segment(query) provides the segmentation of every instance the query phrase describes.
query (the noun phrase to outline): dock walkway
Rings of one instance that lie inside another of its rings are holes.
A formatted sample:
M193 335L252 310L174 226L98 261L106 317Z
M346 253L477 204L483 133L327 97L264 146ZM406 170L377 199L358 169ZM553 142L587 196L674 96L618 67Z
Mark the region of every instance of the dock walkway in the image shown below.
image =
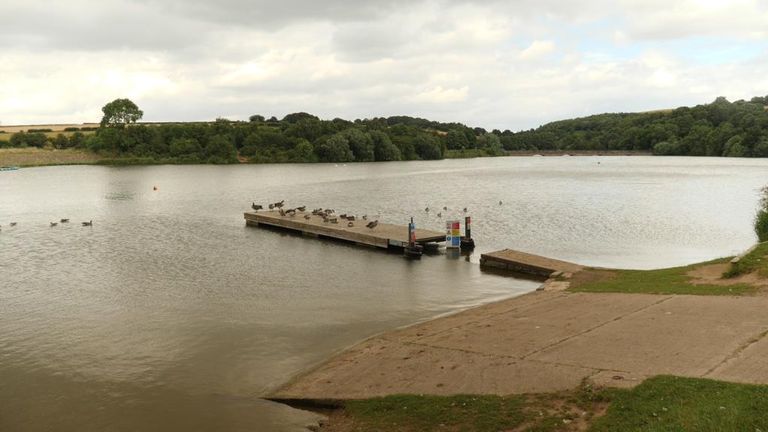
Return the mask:
M549 277L554 273L575 273L583 269L583 266L576 264L509 249L498 251L481 255L480 264L484 267L491 267L528 274L532 274L544 277Z
M252 226L265 225L298 232L308 236L329 238L352 242L357 244L382 248L401 248L408 245L408 227L404 225L399 225L380 223L373 229L367 228L366 224L370 221L358 220L353 222L354 226L349 227L347 220L339 219L337 224L325 222L321 216L313 215L309 212L296 212L295 216L281 216L278 211L244 212L244 217L247 225ZM445 233L421 229L416 229L416 242L420 244L445 242ZM309 218L305 218L308 214Z

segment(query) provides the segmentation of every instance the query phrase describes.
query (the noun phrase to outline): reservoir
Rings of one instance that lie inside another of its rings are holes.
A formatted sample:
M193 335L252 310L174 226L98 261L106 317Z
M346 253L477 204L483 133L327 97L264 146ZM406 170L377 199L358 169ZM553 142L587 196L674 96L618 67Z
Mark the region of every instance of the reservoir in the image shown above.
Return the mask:
M347 164L127 167L73 166L26 168L0 174L0 431L162 431L173 430L296 432L315 416L261 399L294 375L362 339L386 330L534 290L539 283L480 271L480 253L509 248L592 266L644 269L682 265L739 253L756 241L752 226L760 190L768 181L768 160L672 157L509 157L462 160ZM471 215L477 249L469 256L428 255L420 261L407 261L397 254L244 226L243 214L253 202L264 205L285 199L287 206L323 207L404 226L412 216L419 228L443 231L446 220ZM65 217L72 222L49 226Z

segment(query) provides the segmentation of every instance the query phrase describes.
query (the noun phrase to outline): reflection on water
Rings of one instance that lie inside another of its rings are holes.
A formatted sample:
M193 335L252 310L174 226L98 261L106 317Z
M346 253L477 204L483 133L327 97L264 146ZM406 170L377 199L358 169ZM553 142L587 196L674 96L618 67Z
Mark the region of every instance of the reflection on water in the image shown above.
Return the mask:
M506 158L453 161L343 165L99 167L52 167L0 172L0 430L296 430L313 416L258 398L297 372L360 339L397 326L531 290L537 283L480 271L477 262L481 252L509 247L592 265L645 268L693 262L738 252L755 240L750 225L768 163L757 160L674 158ZM395 255L339 243L311 240L279 232L245 227L241 216L253 201L264 204L282 199L312 207L332 207L357 214L380 215L384 222L403 223L412 215L419 226L441 230L445 218L463 217L462 207L468 207L478 248L470 257L441 254L412 263ZM73 222L51 228L47 222L69 217ZM426 208L446 209L441 220ZM93 219L94 227L82 227L79 222Z

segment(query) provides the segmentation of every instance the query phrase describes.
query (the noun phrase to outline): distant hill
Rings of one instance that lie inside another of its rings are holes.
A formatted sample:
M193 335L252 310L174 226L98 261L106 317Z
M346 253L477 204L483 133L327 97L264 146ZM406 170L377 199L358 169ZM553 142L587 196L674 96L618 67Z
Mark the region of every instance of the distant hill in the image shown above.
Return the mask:
M768 157L768 96L732 102L721 96L709 104L638 113L625 113L603 114L552 122L535 129L513 133L502 133L502 146L508 150L624 150L647 151L660 155L724 156L751 157Z

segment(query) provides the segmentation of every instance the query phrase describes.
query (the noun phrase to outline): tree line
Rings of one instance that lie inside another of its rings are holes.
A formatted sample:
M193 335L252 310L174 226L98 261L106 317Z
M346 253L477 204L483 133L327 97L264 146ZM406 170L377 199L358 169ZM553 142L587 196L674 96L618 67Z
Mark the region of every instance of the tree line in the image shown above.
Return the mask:
M12 136L8 144L15 147L52 145L57 148L83 148L106 155L150 162L175 163L237 163L240 157L256 163L289 162L357 162L441 159L445 157L505 155L518 151L635 151L666 155L768 157L768 96L733 102L721 97L709 104L656 112L603 114L549 123L538 128L519 132L492 130L405 116L397 116L349 121L344 119L322 120L311 114L302 112L289 114L281 119L252 115L247 122L221 119L211 122L145 125L136 123L144 113L129 99L118 99L104 106L101 125L94 134L86 135L80 132L50 137L40 132L17 133Z

